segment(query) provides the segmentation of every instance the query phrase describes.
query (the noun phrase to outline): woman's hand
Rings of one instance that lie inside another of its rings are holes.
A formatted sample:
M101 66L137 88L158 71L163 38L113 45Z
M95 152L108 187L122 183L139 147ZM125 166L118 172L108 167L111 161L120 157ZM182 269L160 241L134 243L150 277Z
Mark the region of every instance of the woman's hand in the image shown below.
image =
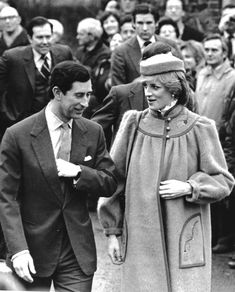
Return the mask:
M192 187L188 182L184 182L177 180L167 180L165 181L160 182L159 193L162 199L173 199L178 198L183 196L192 194Z
M117 235L109 235L108 240L108 253L113 263L114 264L119 265L123 263L122 257L121 254L119 242L116 236Z

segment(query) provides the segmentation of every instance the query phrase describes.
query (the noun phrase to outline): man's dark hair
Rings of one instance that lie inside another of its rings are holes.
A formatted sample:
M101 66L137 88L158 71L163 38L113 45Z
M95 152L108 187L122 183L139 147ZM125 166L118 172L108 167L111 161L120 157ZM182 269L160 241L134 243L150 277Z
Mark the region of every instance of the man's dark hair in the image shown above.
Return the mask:
M32 37L33 33L33 28L37 26L43 26L47 24L49 24L51 28L52 33L53 31L53 27L52 23L50 23L48 19L44 17L40 16L39 16L32 18L28 24L27 27L27 32L30 37Z
M159 15L157 11L154 6L150 5L152 4L145 3L141 3L143 4L136 5L134 10L132 14L133 18L133 22L137 21L136 20L136 15L139 14L152 14L154 18L154 19L156 23L159 19Z
M120 19L120 26L121 28L123 24L132 22L132 15L130 14L127 14L123 15Z
M158 41L158 42L153 43L149 45L144 49L141 60L144 60L149 58L155 55L160 54L165 54L171 52L171 46L166 43Z
M49 96L52 100L54 97L52 90L56 85L61 91L64 94L72 88L72 84L77 81L80 82L86 82L90 79L90 75L87 69L82 65L76 61L63 61L55 66L51 74L51 76L49 86Z

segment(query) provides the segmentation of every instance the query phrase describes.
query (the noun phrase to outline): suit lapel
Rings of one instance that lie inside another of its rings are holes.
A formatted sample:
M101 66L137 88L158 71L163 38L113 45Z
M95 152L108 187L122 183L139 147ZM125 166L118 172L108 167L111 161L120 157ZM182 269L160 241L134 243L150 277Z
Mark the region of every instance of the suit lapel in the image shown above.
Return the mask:
M28 46L25 51L25 55L23 59L24 59L24 65L26 73L26 74L33 89L34 91L35 87L35 66L33 54L31 46Z
M84 161L85 155L86 155L87 145L87 139L86 135L87 129L83 122L82 123L82 119L78 119L74 121L73 120L72 133L72 142L71 149L70 162L75 163L73 164L78 164Z
M38 114L37 119L31 132L32 141L32 145L36 156L41 168L43 174L48 184L56 196L53 196L53 198L56 197L59 204L63 203L63 196L62 192L59 178L57 174L57 169L55 161L53 149L48 128L47 125L45 115L45 111L43 110Z
M129 108L134 109L141 111L144 109L144 98L145 100L144 90L142 85L139 81L138 83L133 83L133 85L131 89L128 97L131 107Z

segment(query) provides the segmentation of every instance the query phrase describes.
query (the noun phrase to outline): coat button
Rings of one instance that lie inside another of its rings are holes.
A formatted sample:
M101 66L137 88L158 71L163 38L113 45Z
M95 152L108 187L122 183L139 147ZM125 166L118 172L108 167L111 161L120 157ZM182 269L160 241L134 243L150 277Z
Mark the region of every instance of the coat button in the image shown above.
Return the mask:
M167 121L170 122L171 120L170 116L169 118L168 116Z
M56 229L56 231L57 233L61 231L61 229Z
M170 137L169 135L166 135L166 138L167 140L171 138Z
M170 131L170 127L168 125L166 128L166 131Z

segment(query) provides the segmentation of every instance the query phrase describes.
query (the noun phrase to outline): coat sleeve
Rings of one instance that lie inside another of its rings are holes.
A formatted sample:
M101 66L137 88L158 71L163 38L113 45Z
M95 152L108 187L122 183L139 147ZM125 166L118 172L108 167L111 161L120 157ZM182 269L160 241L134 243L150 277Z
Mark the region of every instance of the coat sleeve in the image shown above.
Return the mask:
M110 91L106 98L103 100L101 108L96 111L93 115L91 119L92 120L100 124L104 130L110 129L109 128L113 125L114 125L118 117L118 108L116 94L116 89L114 86Z
M116 173L115 166L107 150L103 131L100 125L95 125L99 128L97 147L95 155L95 164L92 168L84 165L80 165L82 170L80 178L77 183L75 187L78 191L84 191L93 195L102 194L102 196L107 197L111 196L115 191L117 186L116 177Z
M137 115L137 111L132 110L125 113L122 120L111 150L111 156L117 168L118 186L116 191L111 198L100 198L98 204L98 216L102 226L106 235L116 234L117 235L121 235L122 233L124 214L125 204L125 185L127 173L127 168L128 158L130 154L131 141L134 139L135 127L135 123Z
M234 184L234 180L232 176L228 171L223 151L221 146L216 128L215 123L208 119L201 117L197 123L195 127L195 134L199 149L199 162L198 160L199 167L199 171L194 174L190 177L188 181L191 185L193 189L192 197L187 196L186 198L188 202L203 203L211 203L222 199L230 194Z
M20 209L20 197L21 165L20 151L17 146L14 136L8 129L4 136L1 144L0 161L0 219L4 234L4 237L6 241L9 254L12 255L23 250L28 249L27 243L25 237L22 221Z

